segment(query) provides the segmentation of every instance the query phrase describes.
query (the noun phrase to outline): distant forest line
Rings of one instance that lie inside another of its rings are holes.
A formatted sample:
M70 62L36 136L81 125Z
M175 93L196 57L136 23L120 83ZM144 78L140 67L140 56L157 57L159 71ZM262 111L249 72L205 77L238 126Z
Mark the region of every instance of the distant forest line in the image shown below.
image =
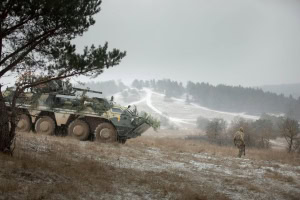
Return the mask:
M263 113L284 114L288 117L295 119L300 120L300 98L296 99L291 96L287 97L282 94L278 94L271 92L265 92L260 88L256 88L237 86L230 86L221 84L216 86L202 82L202 83L189 81L186 85L180 82L168 79L158 80L136 80L133 81L131 86L138 89L145 87L151 88L156 91L165 94L167 98L185 98L187 103L195 103L216 110L232 112L244 112L248 114L259 115ZM84 88L88 87L94 90L99 90L103 92L104 96L108 96L124 90L129 87L120 81L117 82L112 80L111 81L97 82L89 82L84 84Z
M259 88L255 88L238 86L230 86L221 84L216 86L214 86L208 83L200 82L202 83L189 81L185 87L181 82L173 81L169 79L164 79L162 80L151 80L147 81L139 80L133 80L132 86L137 88L148 87L152 88L156 91L163 93L168 97L174 97L178 98L184 95L188 103L193 102L209 108L222 111L237 112L244 112L251 114L259 115L262 113L269 113L280 114L284 113L288 117L300 120L300 98L296 99L291 96L287 97L282 94L278 94L270 92L266 92Z
M294 84L289 84L271 85L264 85L259 88L261 88L265 91L268 91L273 92L279 94L283 94L288 97L291 95L295 98L298 99L300 96L300 83L296 83Z

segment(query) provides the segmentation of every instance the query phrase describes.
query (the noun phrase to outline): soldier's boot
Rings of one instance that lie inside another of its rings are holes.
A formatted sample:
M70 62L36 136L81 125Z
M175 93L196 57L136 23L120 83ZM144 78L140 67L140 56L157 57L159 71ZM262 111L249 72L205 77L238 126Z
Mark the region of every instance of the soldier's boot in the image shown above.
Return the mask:
M239 148L239 152L238 157L241 158L242 154L242 150L243 149Z

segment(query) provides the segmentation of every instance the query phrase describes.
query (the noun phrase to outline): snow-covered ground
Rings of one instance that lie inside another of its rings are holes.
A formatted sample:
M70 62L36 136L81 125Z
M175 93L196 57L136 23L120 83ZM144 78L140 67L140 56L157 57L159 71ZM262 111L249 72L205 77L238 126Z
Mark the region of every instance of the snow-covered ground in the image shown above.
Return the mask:
M212 153L201 148L201 143L187 146L195 149L191 151L172 149L166 146L170 143L178 141L171 138L165 138L161 144L153 144L161 142L161 139L155 139L145 136L140 137L136 140L130 140L127 144L123 145L100 144L88 142L81 142L68 138L55 137L31 134L17 136L17 144L21 151L28 152L34 152L35 156L44 156L55 152L59 153L59 158L66 158L77 161L84 160L91 160L95 161L101 165L108 165L121 171L131 170L137 173L151 174L153 175L146 178L150 184L153 178L166 175L164 180L165 184L174 184L173 188L178 189L185 186L197 188L203 190L212 195L209 199L299 199L300 193L300 166L269 160L244 158L236 158L235 156L223 155L222 152ZM116 182L118 186L112 197L103 199L123 199L124 195L129 197L124 199L162 199L171 199L178 198L176 190L167 191L167 195L162 192L163 188L156 190L149 188L144 182L144 188L138 188L134 183L128 182L123 176ZM147 198L147 194L156 194L163 193L159 198L154 196ZM5 177L0 169L0 181ZM175 177L181 178L177 181L168 178L177 176ZM187 145L182 139L180 145ZM217 193L223 195L219 198L215 196ZM139 198L132 196L139 193ZM48 174L47 177L53 176L53 174ZM100 194L105 196L105 192ZM119 190L123 190L120 194ZM113 174L106 174L110 176Z
M115 95L116 102L120 103L123 105L136 105L139 111L143 110L150 113L155 116L162 116L168 118L172 122L181 127L194 128L196 125L196 121L199 116L210 119L215 118L222 118L230 123L235 117L242 117L251 120L255 120L259 118L258 116L248 115L244 113L236 113L226 112L214 110L198 105L194 103L186 104L185 99L176 98L172 98L171 101L164 101L164 94L159 93L155 92L148 88L143 88L140 92L141 99L140 100L128 103L124 102L121 94L119 93Z

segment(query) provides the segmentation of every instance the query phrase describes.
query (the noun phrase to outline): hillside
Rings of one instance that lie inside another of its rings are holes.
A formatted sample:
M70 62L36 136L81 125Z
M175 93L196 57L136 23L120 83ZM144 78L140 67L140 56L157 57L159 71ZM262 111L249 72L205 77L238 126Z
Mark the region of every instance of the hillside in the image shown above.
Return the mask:
M246 158L236 158L237 149L230 147L218 147L206 143L181 139L167 136L163 137L158 137L161 133L148 132L145 136L130 140L124 145L101 144L89 142L81 142L68 138L38 135L30 133L17 135L15 156L11 157L0 154L0 200L13 199L155 199L284 199L298 199L300 192L300 177L299 158L281 151L266 151L250 149L246 151Z
M144 88L152 89L153 96L157 94L162 97L158 100L173 102L171 101L175 101L184 103L187 102L191 105L195 105L199 108L205 108L201 110L217 111L224 114L230 113L234 115L260 116L263 113L268 113L278 115L286 115L291 118L300 120L300 101L295 98L298 95L293 95L294 98L282 95L282 91L289 93L289 91L298 92L300 93L298 84L292 85L286 85L287 89L280 87L280 93L272 90L275 86L270 86L269 90L267 85L264 90L258 87L254 88L238 86L219 85L215 86L208 83L196 83L189 81L186 86L179 82L168 79L164 79L162 80L152 80L148 81L138 80L134 80L131 88L125 85L121 82L110 81L102 82L89 82L82 86L80 85L76 87L87 88L104 92L99 97L105 96L109 98L115 93L122 94L122 96L127 98L125 103L138 102L145 93L137 94ZM129 93L133 91L133 87L137 89L134 93ZM98 96L90 92L89 95ZM228 117L224 117L228 121L230 121ZM133 96L140 96L137 98L131 96ZM206 118L211 118L210 115Z
M114 94L115 101L123 105L136 105L139 111L145 111L155 116L160 119L164 118L168 119L171 124L172 122L174 126L181 128L196 128L196 121L199 116L204 117L209 119L216 118L222 118L229 122L237 117L242 117L247 119L254 120L259 118L258 116L250 115L243 113L238 113L224 112L211 109L192 103L186 104L185 99L177 98L171 98L165 101L165 95L160 93L156 92L149 88L143 88L142 90L138 90L137 98L133 101L127 101L121 93Z
M300 96L300 83L296 83L294 84L290 84L272 85L268 85L260 86L263 90L267 92L267 91L285 95L287 97L289 97L291 94L294 98L298 99Z
M272 113L277 115L282 114L286 114L291 118L300 120L300 100L271 92L265 92L260 88L237 86L233 86L221 84L217 85L213 85L209 83L188 81L186 86L179 82L168 79L161 80L152 80L148 81L138 80L133 80L132 86L141 90L144 87L151 88L155 91L164 94L168 98L182 98L182 95L186 95L184 97L187 101L215 110L228 112L243 113L254 115L260 115L263 113Z

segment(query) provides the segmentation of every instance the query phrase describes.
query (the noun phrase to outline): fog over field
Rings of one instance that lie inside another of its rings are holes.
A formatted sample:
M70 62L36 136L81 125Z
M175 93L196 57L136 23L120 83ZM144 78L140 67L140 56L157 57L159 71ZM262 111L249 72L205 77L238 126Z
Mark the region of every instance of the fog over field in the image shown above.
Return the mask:
M93 44L98 45L108 41L111 48L116 47L127 51L127 55L120 65L106 71L96 80L101 81L115 79L120 79L127 84L131 83L133 79L159 79L168 78L185 83L190 80L196 82L208 82L215 85L220 84L250 86L254 86L295 83L299 83L300 61L299 53L300 49L300 11L300 1L296 0L225 0L190 0L186 1L174 0L130 0L126 1L120 0L104 0L101 11L96 17L96 24L82 37L75 39L74 43L81 49L87 45ZM83 76L80 80L87 80Z
M265 85L260 87L265 91L275 92L275 93L279 94L283 94L288 97L291 95L295 98L300 98L300 83L296 84L292 84L274 85Z
M171 115L167 117L186 125L196 123L196 115L208 118L220 117L230 122L235 116L247 116L253 119L258 117L263 113L270 113L278 115L289 113L292 117L297 118L296 101L300 95L299 90L300 58L296 52L300 52L300 20L300 1L292 0L247 0L243 1L233 0L224 1L220 0L205 1L201 0L190 0L186 1L172 0L131 0L127 1L117 0L103 1L102 11L96 16L97 23L82 37L77 38L73 42L82 50L84 46L92 44L102 44L107 40L111 48L117 47L128 52L119 66L105 70L103 74L93 81L98 82L112 80L121 81L130 87L134 80L158 80L169 79L181 82L185 88L190 80L195 83L208 83L215 87L215 92L210 91L192 95L194 106L185 104L179 101L173 101L171 110L165 111L167 103L159 100L164 99L153 93L152 97L153 107L149 106L146 101L139 102L138 107L159 116ZM288 100L281 96L276 96L268 93L263 99L257 95L260 91L253 95L251 90L242 95L231 95L231 89L219 91L219 84L230 86L237 86L262 89L266 93L270 92L288 97L292 95L294 99ZM87 82L92 80L80 76L77 80ZM240 102L234 102L232 98L239 98ZM185 95L175 98L186 99ZM115 99L122 102L122 97ZM178 114L173 111L181 110ZM165 95L163 89L160 94ZM191 94L186 90L184 94ZM187 119L184 123L181 119Z

